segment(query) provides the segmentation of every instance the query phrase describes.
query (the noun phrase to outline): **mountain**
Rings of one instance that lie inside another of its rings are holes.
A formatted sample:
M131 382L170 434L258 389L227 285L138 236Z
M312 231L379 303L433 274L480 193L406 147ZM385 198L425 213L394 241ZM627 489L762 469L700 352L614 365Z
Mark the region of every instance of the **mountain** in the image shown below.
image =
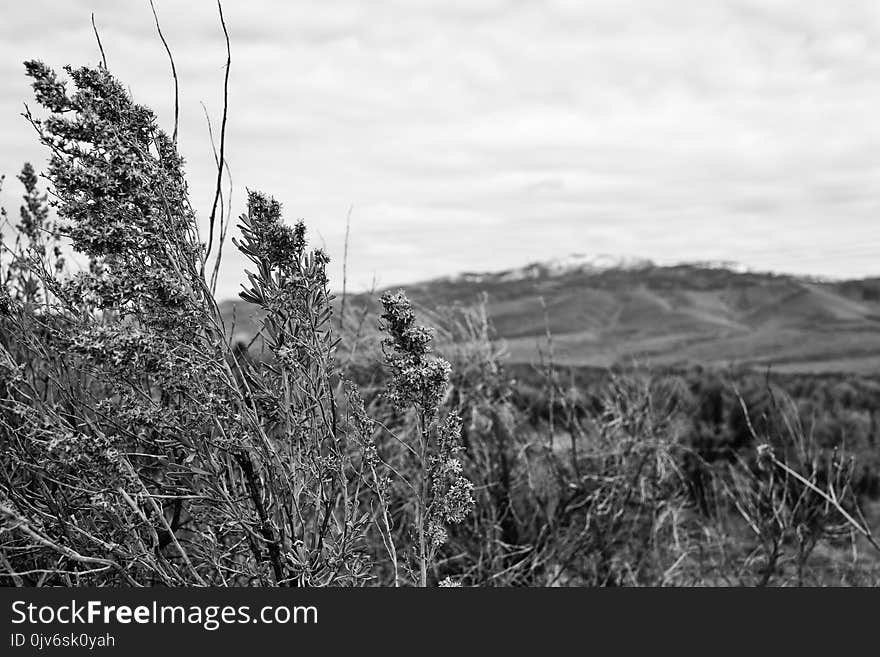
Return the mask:
M684 366L692 364L711 366L742 365L788 372L880 372L880 278L843 281L826 281L780 274L747 272L730 263L699 263L660 267L644 259L574 256L500 272L471 272L405 286L408 295L424 308L473 303L485 293L497 335L505 340L512 362L531 362L548 349L547 330L552 336L553 358L559 362L583 366L642 365ZM352 306L376 302L362 295L351 298Z
M417 302L429 306L471 302L485 292L497 334L505 339L513 362L534 361L539 349L547 350L547 328L551 333L554 359L571 364L597 366L617 364L676 365L698 364L723 366L737 364L795 372L820 371L880 372L880 278L845 281L825 281L779 274L747 272L731 263L702 263L662 266L636 259L583 258L578 256L503 272L465 275L407 286L407 293Z

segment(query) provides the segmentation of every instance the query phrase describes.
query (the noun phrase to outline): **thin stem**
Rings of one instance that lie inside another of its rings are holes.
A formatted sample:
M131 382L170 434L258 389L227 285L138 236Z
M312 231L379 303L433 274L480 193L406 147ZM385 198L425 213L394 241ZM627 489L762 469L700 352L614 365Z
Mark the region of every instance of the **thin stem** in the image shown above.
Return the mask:
M93 29L101 55L102 61L102 65L105 70L108 70L107 61L98 30L95 23L95 16L93 11L91 14L91 22Z
M231 63L231 52L229 35L223 14L222 3L218 0L217 4L221 24L225 39L227 55L224 78L224 97L220 136L220 150L214 198L209 221L209 240L205 256L206 260L212 249L217 209L221 191L223 167L225 162L225 152L226 130L228 115L228 92ZM222 248L222 243L218 248Z
M170 62L174 84L174 126L172 140L175 145L178 139L179 109L179 82L174 59L172 52L162 31L153 0L149 0L158 34L168 56Z

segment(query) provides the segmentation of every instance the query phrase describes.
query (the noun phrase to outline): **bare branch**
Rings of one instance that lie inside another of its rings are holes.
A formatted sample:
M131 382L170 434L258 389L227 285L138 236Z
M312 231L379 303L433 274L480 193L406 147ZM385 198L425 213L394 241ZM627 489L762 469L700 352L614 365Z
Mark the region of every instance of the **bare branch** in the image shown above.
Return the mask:
M98 30L95 23L95 16L93 11L91 14L91 22L93 29L102 58L102 65L105 70L108 70L107 62L105 54L100 37Z
M158 34L163 45L164 46L170 61L174 83L175 106L174 111L174 126L172 139L175 144L177 143L179 118L179 83L174 59L170 48L161 29L158 17L153 0L149 0Z
M205 256L206 260L212 249L217 209L220 198L223 168L225 161L225 139L228 111L228 91L231 62L231 53L229 36L223 13L221 1L217 0L218 11L226 43L227 57L224 80L224 95L223 110L220 134L220 151L214 199L209 220L209 240Z

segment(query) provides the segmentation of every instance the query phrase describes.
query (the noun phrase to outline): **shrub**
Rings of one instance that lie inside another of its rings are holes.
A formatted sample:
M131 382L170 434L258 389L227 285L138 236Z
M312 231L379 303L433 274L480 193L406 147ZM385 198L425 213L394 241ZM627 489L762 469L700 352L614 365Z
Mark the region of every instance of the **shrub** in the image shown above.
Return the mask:
M74 91L43 63L26 63L38 100L49 113L45 119L27 115L52 153L48 173L64 238L91 261L90 271L70 274L37 265L44 254L34 226L47 218L34 189L31 169L23 176L31 204L19 231L25 243L12 264L19 277L6 277L2 336L3 395L0 410L2 544L7 580L44 584L262 584L285 585L359 584L371 577L363 537L367 526L360 472L352 466L352 448L336 407L330 301L325 272L326 255L306 250L304 226L284 227L276 201L251 192L239 247L257 267L243 296L265 310L263 327L275 358L271 363L253 361L231 348L205 277L205 260L176 147L149 110L133 103L121 84L104 69L67 68Z

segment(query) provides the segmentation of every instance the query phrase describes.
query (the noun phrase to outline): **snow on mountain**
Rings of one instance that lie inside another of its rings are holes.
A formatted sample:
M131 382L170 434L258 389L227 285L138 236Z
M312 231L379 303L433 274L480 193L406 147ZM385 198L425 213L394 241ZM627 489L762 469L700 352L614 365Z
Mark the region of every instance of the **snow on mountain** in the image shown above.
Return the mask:
M575 273L597 273L610 270L636 270L655 266L650 260L628 256L615 256L606 254L590 255L579 253L574 253L566 256L541 262L533 262L523 267L497 272L467 272L451 279L457 281L477 283L489 280L503 282L532 279L565 275Z

